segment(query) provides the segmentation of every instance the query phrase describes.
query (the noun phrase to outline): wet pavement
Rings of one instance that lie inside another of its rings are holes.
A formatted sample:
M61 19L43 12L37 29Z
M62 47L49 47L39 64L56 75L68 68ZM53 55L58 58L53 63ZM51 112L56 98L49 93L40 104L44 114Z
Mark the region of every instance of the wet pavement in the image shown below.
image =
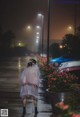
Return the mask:
M20 79L19 79L21 71L26 65L26 58L10 58L8 59L0 60L0 109L8 109L9 113L8 117L21 117L22 115L22 100L21 102L19 91L20 93ZM62 117L64 116L57 115L53 115L52 112L51 104L46 100L46 95L43 89L42 81L39 86L38 95L38 102L37 106L38 108L38 112L37 117ZM34 107L32 98L28 98L28 103L26 107L26 112L27 112L25 116L26 117L34 117Z
M19 96L19 92L17 84L13 85L8 85L10 84L4 86L5 88L1 90L1 84L0 87L0 109L1 109L5 108L9 110L9 117L21 117L22 113L22 104L21 100ZM38 106L37 104L38 109L38 113L37 117L50 117L51 113L51 105L46 102L45 98L44 94L45 95L44 91L40 90L43 88L39 87L38 94ZM34 117L34 107L32 98L28 98L28 103L26 107L26 111L27 113L25 117Z
M18 59L10 59L9 61L5 60L6 61L0 61L0 109L8 109L9 113L8 117L21 117L22 115L22 103L19 95L20 87L20 82L19 78L21 70L25 65L26 63L26 59L23 58L22 61L19 57ZM45 96L45 92L42 89L42 82L39 87L38 94L38 103L37 108L38 106L38 112L37 117L50 117L52 114L52 109L50 104L46 102ZM28 103L26 107L26 112L27 112L25 117L34 117L34 107L32 98L28 98Z

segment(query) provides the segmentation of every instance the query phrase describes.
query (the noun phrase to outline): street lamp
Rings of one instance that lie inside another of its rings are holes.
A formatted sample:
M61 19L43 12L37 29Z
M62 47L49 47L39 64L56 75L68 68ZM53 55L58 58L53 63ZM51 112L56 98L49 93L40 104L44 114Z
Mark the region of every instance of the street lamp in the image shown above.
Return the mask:
M63 47L62 45L59 46L61 50Z
M37 35L39 35L39 32L36 32Z
M40 29L40 26L36 26L37 29Z
M71 26L68 27L70 31L72 28Z
M74 36L76 34L76 30L77 20L77 4L74 4Z
M39 36L35 37L38 39L39 39Z
M40 13L39 12L38 16L41 17L42 21L42 58L43 56L43 48L44 36L44 15Z
M50 26L50 0L48 0L48 24L47 37L47 66L49 63L49 40L50 28L49 30Z
M68 26L67 29L68 33L73 33L73 27L72 26Z
M29 24L27 27L28 32L29 31L31 30L31 26Z

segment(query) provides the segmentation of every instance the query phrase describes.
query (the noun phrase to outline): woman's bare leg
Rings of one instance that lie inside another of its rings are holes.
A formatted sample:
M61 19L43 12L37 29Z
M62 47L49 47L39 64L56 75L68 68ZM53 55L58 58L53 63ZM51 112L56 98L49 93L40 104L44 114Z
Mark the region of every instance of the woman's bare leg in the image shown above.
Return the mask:
M35 114L39 113L38 112L37 107L37 98L33 97L34 104L35 110Z
M25 97L23 100L23 106L26 107L27 101L27 99Z
M34 106L37 107L37 98L33 97L34 102Z
M26 107L27 101L26 96L23 100L23 115L27 114L26 113Z

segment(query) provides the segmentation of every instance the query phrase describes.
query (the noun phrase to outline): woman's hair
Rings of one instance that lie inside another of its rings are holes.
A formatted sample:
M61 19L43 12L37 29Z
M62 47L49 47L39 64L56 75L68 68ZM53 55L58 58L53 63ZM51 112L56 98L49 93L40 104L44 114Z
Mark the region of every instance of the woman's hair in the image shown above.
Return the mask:
M35 59L31 59L29 60L33 62L32 63L36 64L36 60Z
M32 66L32 62L28 62L27 67L28 67Z

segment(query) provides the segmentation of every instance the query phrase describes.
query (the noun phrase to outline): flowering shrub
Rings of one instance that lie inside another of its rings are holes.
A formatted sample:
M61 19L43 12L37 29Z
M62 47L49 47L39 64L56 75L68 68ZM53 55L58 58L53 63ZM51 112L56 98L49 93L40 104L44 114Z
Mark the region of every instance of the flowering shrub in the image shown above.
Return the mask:
M61 101L62 102L60 102L54 105L56 106L56 107L62 110L62 115L65 117L80 117L80 110L78 113L77 111L79 110L74 111L71 107L70 105L66 104L65 103ZM80 109L80 108L79 107L79 109Z
M77 85L75 81L78 79L75 75L65 72L60 73L58 72L57 71L55 67L56 66L50 65L48 65L45 63L41 65L41 68L42 78L46 80L47 82L48 88L47 86L48 90L49 91L53 93L50 93L48 94L52 94L56 92L60 92L59 93L61 92L72 91L72 90L77 88L77 89L80 87L74 85ZM79 97L80 96L76 96L77 94L75 96L77 97L75 98L70 97L70 96L72 96L74 97L73 94L71 95L70 94L69 97L67 97L68 98L63 101L65 102L57 102L56 104L52 102L56 102L57 101L50 102L54 104L51 104L57 106L55 107L61 109L62 115L61 117L80 117L80 114L76 111L74 110L78 110L74 108L76 107L77 108L80 101L80 97L79 99L76 98ZM54 97L52 97L54 96L51 97L55 100L55 95ZM51 98L49 99L52 100ZM75 101L72 100L74 99ZM80 106L79 109L80 111ZM66 105L65 103L66 101ZM70 101L67 101L68 100Z
M48 79L50 74L52 74L55 69L53 65L47 65L46 61L45 63L44 63L40 65L42 78L43 78L43 87L45 91L48 87Z
M71 116L74 117L80 117L80 114L75 114L75 113Z
M64 73L59 73L57 72L55 67L52 65L48 65L45 63L41 65L41 69L42 77L43 79L47 80L48 84L47 82L48 87L48 91L52 92L54 92L50 94L52 94L56 92L61 92L72 91L73 89L77 89L76 90L80 88L77 86L75 86L75 82L78 78L74 75L69 73L63 72ZM78 105L80 101L80 100L79 96L80 97L76 92L75 96L76 98L72 98L74 97L73 94L71 95L72 97L69 96L69 101L65 101L67 102L69 103L67 104L65 104L64 105L65 99L64 102L62 102L55 104L55 106L62 110L63 111L61 111L63 115L60 117L80 117L80 114L74 111L73 110L76 110L75 107L79 108L78 110L80 110L80 108ZM54 101L51 102L54 106L54 102L53 104ZM50 98L50 102L52 99L50 96ZM72 110L73 106L75 108ZM77 97L79 99L76 99Z
M43 79L47 80L48 84L47 82L49 90L49 91L53 92L58 91L66 91L71 90L72 86L71 88L72 85L72 83L73 85L78 78L74 75L69 73L64 72L60 73L57 72L55 66L51 65L52 64L48 65L45 63L44 62L41 66L41 70L42 76Z
M54 105L57 107L63 110L67 110L69 107L69 105L63 103L65 102L62 101Z
M55 69L55 67L54 66L50 64L51 65L47 65L47 63L43 63L45 64L42 64L41 69L41 71L43 79L49 80L48 79L50 74L52 74Z
M58 91L67 91L72 89L71 85L74 83L76 82L74 81L78 79L77 78L76 76L69 73L63 72L65 73L59 73L55 71L53 71L53 73L48 75L48 83L49 91L53 92Z

